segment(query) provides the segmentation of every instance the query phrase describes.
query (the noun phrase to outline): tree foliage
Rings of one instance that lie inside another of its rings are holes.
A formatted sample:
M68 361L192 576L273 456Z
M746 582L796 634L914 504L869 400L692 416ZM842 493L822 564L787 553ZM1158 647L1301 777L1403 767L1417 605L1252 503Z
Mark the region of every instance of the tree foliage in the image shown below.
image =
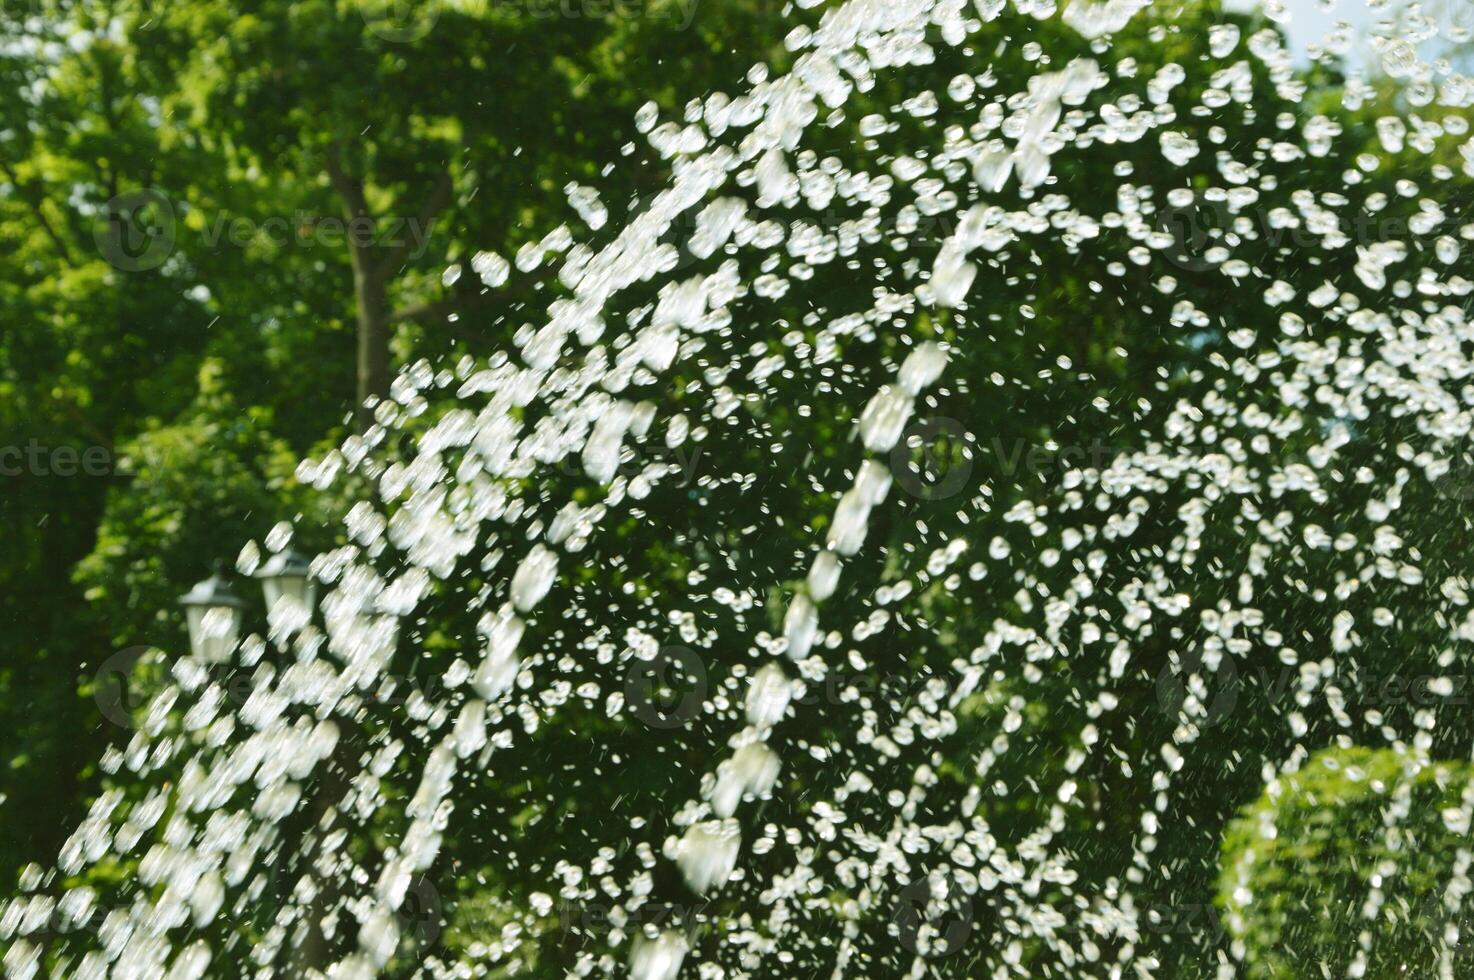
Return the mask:
M0 558L0 700L10 739L0 874L58 846L65 820L35 820L35 814L72 812L93 782L101 747L122 735L82 696L110 654L140 644L175 650L183 638L173 598L263 526L320 512L294 492L291 461L343 437L362 394L385 394L391 373L420 354L488 353L506 342L529 295L487 289L472 261L483 250L509 256L572 215L564 188L621 162L620 208L658 186L658 168L623 149L635 142L634 109L650 98L674 112L684 79L740 71L775 38L776 11L744 2L705 5L694 22L669 2L550 21L543 8L502 4L431 7L403 22L404 6L368 2L156 3L149 0L38 0L0 10L0 247L8 257L0 292L0 446L45 451L5 477L0 512L16 533ZM94 446L107 457L99 475L58 475L50 454L79 457Z
M648 149L633 120L647 98L678 121L687 95L738 86L750 61L786 66L777 12L758 3L703 4L686 31L675 3L652 3L636 17L548 23L525 7L435 4L397 21L386 6L320 0L67 5L11 28L40 47L0 62L8 115L0 129L0 235L18 258L0 286L6 322L47 324L0 339L1 420L11 441L96 439L117 463L108 481L24 477L2 501L23 542L0 566L5 616L32 625L5 640L0 699L18 743L7 820L74 811L85 790L34 777L44 771L89 772L102 744L127 740L73 691L105 654L138 644L176 650L183 636L170 600L210 564L286 519L314 551L342 545L351 492L326 498L297 483L295 461L372 424L394 368L428 356L427 374L483 368L561 290L555 276L526 275L499 286L493 254L528 266L575 219L570 185L597 185L610 213L600 243L664 184L672 165ZM949 384L927 409L983 436L944 447L983 502L970 517L923 487L896 501L855 563L857 579L924 584L902 644L858 642L844 688L812 696L871 700L877 732L905 729L904 708L994 625L968 612L1029 613L1045 594L1069 594L1080 568L1062 561L1032 597L1012 574L934 575L927 545L965 534L975 516L1015 514L1067 477L1063 446L1113 454L1148 449L1138 435L1177 404L1232 384L1228 325L1264 315L1250 287L1189 255L1173 276L1197 307L1170 294L1142 306L1163 271L1129 256L1144 231L1123 223L1101 230L1101 247L1053 240L992 258ZM952 229L932 227L905 243L885 225L786 298L733 305L746 326L678 366L667 381L672 412L730 383L743 410L694 440L689 479L660 486L595 541L555 603L597 596L601 621L636 621L657 596L696 596L715 569L755 576L723 583L747 600L672 611L675 635L703 637L712 682L735 690L757 652L726 638L779 635L796 555L827 528L838 488L852 478L854 413L922 338L957 340L960 327L945 313L857 325L841 359L815 377L790 372L759 393L728 365L807 350L818 334L809 313L857 287L902 291ZM1122 760L1149 758L1174 731L1194 730L1193 766L1218 778L1184 788L1175 805L1189 830L1162 834L1155 853L1171 875L1142 889L1168 915L1213 902L1220 835L1263 782L1253 765L1283 744L1284 683L1273 651L1244 653L1227 724L1209 691L1180 696L1200 667L1196 625L1159 609L1160 627L1120 666L1101 653L988 673L954 712L965 749L934 761L940 796L962 797L988 776L986 802L1000 839L1011 847L1058 809L1078 866L1101 877L1129 862L1154 792ZM576 827L582 847L627 848L625 807L658 808L704 766L721 731L705 721L676 731L629 725L578 702L466 792L445 831L449 860L420 880L445 922L405 932L400 961L471 954L522 917ZM1317 931L1294 925L1302 902L1342 913L1382 855L1379 781L1398 786L1404 757L1351 751L1316 758L1229 834L1235 935L1270 975L1304 975L1359 932L1345 913ZM1236 100L1233 135L1285 188L1258 207L1289 206L1292 186L1335 186L1376 143L1376 107L1348 108L1332 72L1300 77L1317 95L1297 105L1256 62L1251 100ZM969 65L953 50L933 64L877 81L820 128L807 152L869 174L897 166L897 149L940 140L934 120L875 137L859 121L920 91L943 92ZM490 541L405 626L393 705L478 645L478 616L456 601L506 575L501 546ZM1151 140L1056 162L1056 179L1085 213L1112 212L1124 175L1145 200L1170 185L1206 189L1220 179L1212 152L1169 174ZM1143 78L1183 61L1193 99L1219 65L1201 50L1208 25L1229 17L1249 31L1264 24L1199 3L1141 20L1114 48ZM1261 276L1304 285L1351 278L1354 254L1326 262L1261 225L1220 213L1205 233L1234 236ZM1172 585L1207 611L1231 599L1222 570L1249 564L1238 546L1262 499L1205 532L1207 570L1183 560ZM996 55L992 84L1019 87L1036 69L1019 38L1043 36L1058 59L1092 53L1079 36L1011 13L982 36ZM1310 620L1338 572L1333 558L1309 554L1301 575L1274 581L1263 602L1280 621ZM848 777L819 752L793 760L766 814L779 824ZM1145 517L1128 565L1094 585L1103 594L1176 549L1185 491ZM1182 976L1208 961L1218 936L1169 924L1141 944ZM422 719L370 710L337 761L340 780L369 745L420 738ZM542 973L571 967L581 940L552 930L511 944L510 963ZM574 471L527 475L525 498L597 504L605 491ZM1328 152L1280 160L1271 149L1321 115L1341 130ZM1431 647L1442 627L1409 588L1398 626L1404 649ZM1424 488L1407 492L1425 527L1468 525L1467 509ZM52 852L57 826L8 835L0 871ZM1408 794L1438 812L1459 771L1437 764L1411 775ZM1062 720L1086 715L1119 757L1098 753L1080 770ZM1410 433L1365 419L1346 458L1370 462ZM817 748L849 736L818 711L784 723L790 741ZM1356 488L1306 503L1301 519L1327 525L1369 504ZM375 855L403 833L387 809L344 845L354 855ZM1080 698L1081 671L1105 688L1127 671L1139 697L1108 710ZM1385 220L1408 221L1418 204L1395 192L1395 157L1364 179L1390 191ZM168 254L118 253L106 243L147 227ZM871 595L841 591L831 603L840 622L871 616ZM999 523L999 553L1028 548L1035 529L1018 519ZM1472 732L1461 722L1441 727L1431 752L1451 758ZM711 272L729 257L676 250L680 273ZM1309 450L1322 433L1301 429L1274 450L1281 462ZM420 435L462 406L445 398L405 428ZM1203 146L1221 146L1217 118L1178 121ZM631 289L629 319L660 299L658 280ZM1453 574L1463 556L1455 546L1426 558L1430 573ZM1448 846L1430 822L1405 831L1443 856ZM379 466L412 461L409 438L380 450ZM1036 792L1070 776L1083 788L1066 802ZM1367 670L1394 670L1401 650L1390 646L1365 660ZM889 922L837 923L883 944ZM1272 846L1255 836L1269 817L1293 829ZM1329 659L1326 637L1304 638L1306 665ZM876 692L899 677L906 685L899 714ZM391 765L384 793L403 795L414 776ZM1323 720L1305 738L1322 745L1344 734ZM1182 216L1151 203L1152 232ZM272 929L266 918L239 925L237 941ZM325 778L308 789L319 803L343 787ZM610 749L606 759L582 756L592 732ZM1016 927L1001 919L974 924L997 939ZM546 641L592 624L545 623ZM1317 425L1345 422L1323 405L1307 409ZM1361 829L1342 838L1324 836L1341 819ZM777 207L778 221L811 218L802 208ZM1074 651L1094 642L1072 635L1051 639ZM1356 341L1344 322L1315 328ZM1047 882L1030 899L1061 899ZM1428 932L1414 915L1407 943ZM1372 599L1347 604L1371 619Z
M1353 748L1324 750L1309 757L1298 771L1277 777L1232 825L1224 841L1220 898L1232 938L1244 947L1249 977L1284 978L1354 973L1375 980L1411 976L1463 976L1474 968L1470 912L1464 892L1456 886L1450 872L1469 860L1468 829L1461 817L1474 790L1469 763L1438 763L1404 750Z

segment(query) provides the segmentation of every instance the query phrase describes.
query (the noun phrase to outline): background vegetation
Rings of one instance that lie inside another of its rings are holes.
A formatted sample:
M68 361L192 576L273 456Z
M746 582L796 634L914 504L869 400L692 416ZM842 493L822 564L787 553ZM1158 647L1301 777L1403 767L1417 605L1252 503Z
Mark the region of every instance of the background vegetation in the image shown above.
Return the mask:
M633 201L663 185L634 126L635 108L652 98L673 113L696 80L739 77L782 38L776 9L743 0L707 5L693 23L672 2L620 7L614 16L550 17L544 6L490 4L467 13L406 14L410 8L329 0L161 4L148 0L0 5L0 428L0 445L40 449L0 485L0 623L0 727L5 733L0 876L9 881L24 862L55 850L94 782L100 750L123 734L98 715L91 693L96 672L115 652L142 645L177 651L184 638L174 598L250 538L301 512L320 519L331 502L304 498L291 475L298 459L350 433L360 396L386 394L391 371L420 355L485 355L505 345L525 303L517 278L491 296L472 263L483 249L509 256L571 216L564 186L599 179L608 200ZM106 453L96 476L65 460L94 446Z
M330 547L346 504L297 485L295 462L369 422L363 401L386 393L395 370L418 359L489 358L549 297L531 276L498 287L495 262L574 216L568 185L598 185L617 225L669 176L633 125L647 99L678 119L686 98L736 86L755 61L782 67L792 14L759 0L654 1L598 15L552 18L528 3L407 8L352 0L42 0L0 15L0 446L43 447L44 461L0 482L0 727L5 765L0 806L0 880L53 854L104 781L96 761L130 734L99 710L101 670L119 651L146 645L177 651L184 639L173 597L279 520L296 521L308 547ZM1415 846L1431 873L1407 872L1401 901L1422 901L1462 836L1434 818L1467 785L1467 769L1451 763L1398 783L1398 755L1349 747L1310 762L1300 780L1264 791L1256 760L1285 737L1271 691L1257 691L1195 763L1223 777L1194 801L1194 833L1165 836L1158 857L1177 873L1163 909L1225 908L1235 937L1260 951L1265 976L1300 976L1358 930L1346 912L1379 848ZM989 343L970 345L945 414L979 423L1003 445L1129 445L1133 404L1209 390L1202 368L1229 345L1217 323L1175 322L1169 310L1128 306L1159 270L1112 274L1101 252L1034 256L1050 280L999 277ZM707 450L722 471L759 474L754 482L659 498L621 530L620 551L667 558L669 588L680 589L689 570L668 548L667 527L726 521L704 546L745 552L749 567L777 567L828 499L804 483L837 485L846 417L806 417L797 383L791 403L769 403L761 425L788 438L769 446L718 433ZM1304 103L1286 101L1256 62L1254 120L1234 132L1239 140L1276 139L1282 118L1326 113L1344 129L1330 154L1286 165L1298 185L1337 187L1359 152L1375 146L1379 94L1357 111L1343 108L1336 72L1314 69ZM480 858L436 883L447 921L425 944L459 952L499 926L525 883L497 861L499 844L468 825L449 832ZM553 852L564 814L527 813L527 800L586 761L548 734L542 755L504 772L465 812L519 823L521 852ZM1248 31L1265 25L1195 1L1141 22L1115 52L1140 58L1144 78L1176 58L1195 65L1208 24L1234 18ZM710 732L628 735L624 785L656 801L670 759L701 759ZM1074 695L1065 676L1028 709L1016 742L1038 746L1012 784L1063 765L1054 719ZM1098 792L1078 829L1121 827L1141 812L1144 788L1117 771L1085 773ZM1085 213L1106 211L1121 179L1089 161L1062 165L1058 178ZM1203 308L1263 316L1261 305L1209 270L1183 268ZM1220 936L1169 921L1152 940L1166 962L1199 963ZM473 626L446 607L418 624L416 641L445 661ZM1310 251L1268 239L1252 246L1258 265L1291 282L1308 281ZM1002 684L981 694L960 713L981 746L990 740L1010 695ZM1378 833L1386 793L1429 813L1411 841L1385 842ZM896 541L918 519L944 534L951 505L917 499L876 535ZM1000 515L1049 476L990 470ZM849 116L897 103L919 88L914 74L904 84L882 79ZM106 473L65 476L58 447L103 449ZM820 136L815 152L877 153L846 123ZM1449 759L1468 752L1474 722L1441 728L1431 750ZM1100 832L1085 859L1112 868L1130 848L1121 833ZM931 638L938 659L973 642L981 624L959 622ZM1164 163L1153 145L1121 150L1142 184ZM1176 664L1168 632L1137 668L1152 678ZM994 69L1017 87L1036 69L1011 46ZM1467 510L1429 498L1424 519L1467 528ZM1409 608L1408 643L1435 643L1439 625ZM855 288L838 267L809 283L808 297ZM1266 843L1254 831L1269 809L1295 832ZM1062 31L1046 45L1059 56L1088 53L1086 41ZM964 67L955 57L926 69L937 91ZM1224 560L1239 561L1232 526L1209 535ZM1408 920L1410 950L1425 938L1437 909ZM886 337L864 356L889 364L906 352ZM1463 559L1454 541L1447 555L1428 555L1429 577ZM1134 724L1108 734L1113 744L1152 743ZM623 827L588 821L589 837L616 841ZM793 296L779 326L803 323L803 297ZM1014 796L1019 828L1035 821L1035 803ZM1209 184L1215 166L1207 153L1186 177ZM1009 582L988 583L1001 609L1016 600ZM1077 381L1045 383L1065 355ZM1155 705L1140 704L1118 717L1162 717ZM624 572L609 565L607 590L619 597ZM949 623L946 596L935 597L930 618ZM1294 917L1324 913L1323 926L1298 928ZM1202 88L1207 66L1195 66L1186 84ZM1367 669L1396 670L1396 650ZM1027 29L1004 19L1000 42ZM1243 888L1264 899L1250 907L1233 896ZM1392 186L1396 166L1368 178Z

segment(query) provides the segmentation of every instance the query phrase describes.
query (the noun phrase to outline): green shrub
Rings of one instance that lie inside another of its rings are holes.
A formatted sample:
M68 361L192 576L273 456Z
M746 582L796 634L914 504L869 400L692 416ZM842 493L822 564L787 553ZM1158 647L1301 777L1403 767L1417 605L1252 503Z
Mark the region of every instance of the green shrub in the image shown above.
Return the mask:
M1219 896L1234 945L1247 977L1462 977L1474 975L1474 932L1470 902L1460 900L1469 886L1468 808L1474 804L1474 768L1467 764L1431 762L1407 751L1352 748L1322 751L1310 757L1297 773L1280 775L1232 825L1225 838Z

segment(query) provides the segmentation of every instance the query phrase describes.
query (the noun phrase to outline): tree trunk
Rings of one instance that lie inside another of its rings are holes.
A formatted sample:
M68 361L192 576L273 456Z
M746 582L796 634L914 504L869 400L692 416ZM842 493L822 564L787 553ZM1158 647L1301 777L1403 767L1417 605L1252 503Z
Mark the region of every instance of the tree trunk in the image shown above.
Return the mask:
M391 316L387 298L387 286L391 271L389 257L379 255L371 242L361 240L357 231L348 239L348 250L353 270L357 328L357 403L355 411L357 426L361 432L373 424L373 411L364 404L371 397L386 398L389 392L390 378L389 348ZM325 165L330 181L341 198L344 218L350 229L357 229L365 222L371 227L375 224L365 196L362 179L345 171L342 162L340 145L335 141L326 148Z
M368 256L355 252L353 261L357 326L357 422L360 431L366 430L373 422L373 410L365 405L372 396L382 400L388 397L390 385L390 312L387 301L386 276L372 268L366 268Z

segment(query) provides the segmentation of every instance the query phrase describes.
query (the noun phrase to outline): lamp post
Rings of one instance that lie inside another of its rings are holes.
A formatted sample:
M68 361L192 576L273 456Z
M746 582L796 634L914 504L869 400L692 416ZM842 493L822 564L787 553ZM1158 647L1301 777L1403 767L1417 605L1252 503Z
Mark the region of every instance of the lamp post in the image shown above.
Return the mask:
M261 582L268 615L283 596L288 597L310 615L315 602L316 584L311 575L311 561L291 548L272 556L255 574Z
M221 663L228 659L239 637L245 603L230 587L217 567L215 574L196 585L178 601L186 610L191 649L196 658L207 663Z

